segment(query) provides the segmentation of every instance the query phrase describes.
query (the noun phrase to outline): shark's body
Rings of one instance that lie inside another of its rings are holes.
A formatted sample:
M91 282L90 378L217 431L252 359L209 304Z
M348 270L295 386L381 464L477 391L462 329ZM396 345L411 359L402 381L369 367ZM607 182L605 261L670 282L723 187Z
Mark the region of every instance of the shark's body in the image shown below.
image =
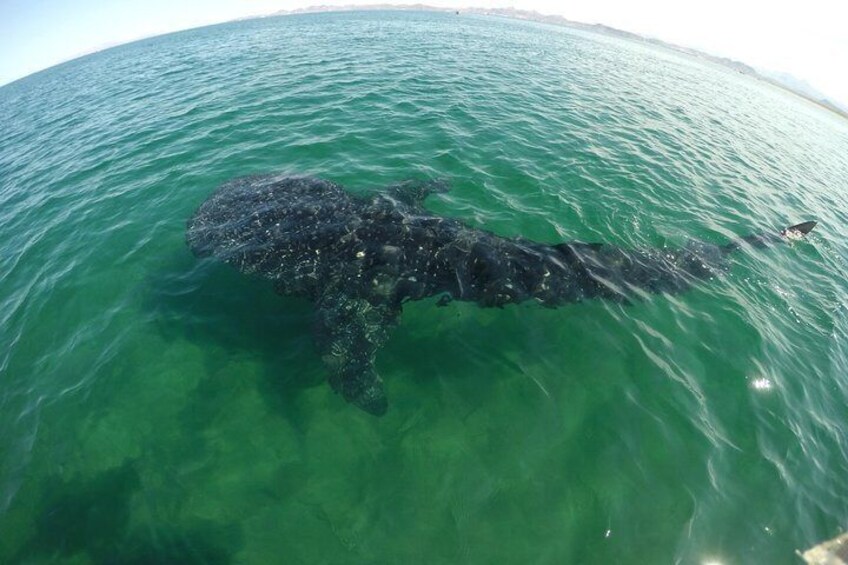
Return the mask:
M203 203L188 223L187 242L196 256L213 256L246 273L253 273L273 280L278 293L304 296L316 303L315 342L330 373L330 383L346 400L373 414L382 415L388 407L382 383L374 368L374 356L396 321L404 302L440 295L440 306L452 300L474 301L482 306L498 306L532 300L551 307L592 298L626 301L640 293L681 292L697 280L708 278L724 269L724 255L739 246L739 241L722 246L698 244L677 250L626 250L610 245L573 242L552 245L519 238L506 238L427 211L422 204L428 193L446 191L446 184L439 181L406 181L369 198L352 195L334 182L312 178L269 175L239 178L224 184ZM781 238L777 235L744 237L749 244L763 245ZM789 228L807 234L816 223L810 222Z

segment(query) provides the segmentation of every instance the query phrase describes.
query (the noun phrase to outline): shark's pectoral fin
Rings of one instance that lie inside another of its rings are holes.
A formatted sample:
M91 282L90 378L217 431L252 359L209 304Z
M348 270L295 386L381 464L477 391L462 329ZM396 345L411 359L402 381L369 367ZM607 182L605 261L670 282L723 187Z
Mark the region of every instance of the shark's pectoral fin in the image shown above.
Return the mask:
M387 339L391 329L395 324L401 308L384 305L375 305L364 299L352 298L342 294L330 294L317 301L314 334L316 345L329 372L329 383L335 391L341 394L346 401L373 415L381 416L387 411L388 405L382 380L374 369L374 360L377 350Z
M342 395L345 400L372 415L381 416L387 412L388 404L382 380L373 367L373 359L351 360L344 359L343 355L330 353L322 356L323 361L330 372L329 382L334 391Z
M431 194L444 193L450 191L450 183L445 179L421 180L411 179L391 185L387 189L390 196L406 204L413 206L421 206L426 198Z

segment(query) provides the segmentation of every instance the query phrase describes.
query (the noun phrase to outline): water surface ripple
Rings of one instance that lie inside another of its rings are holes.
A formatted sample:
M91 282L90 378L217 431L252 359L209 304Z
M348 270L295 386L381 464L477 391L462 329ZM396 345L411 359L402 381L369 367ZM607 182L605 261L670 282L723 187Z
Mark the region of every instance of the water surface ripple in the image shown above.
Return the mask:
M239 22L149 39L76 60L0 88L0 562L474 563L794 563L794 551L848 528L848 180L848 124L813 105L725 69L641 45L549 26L462 15L387 12L309 15ZM429 209L492 231L550 242L578 239L632 247L682 245L690 238L713 242L816 218L821 225L806 242L734 256L731 274L678 296L655 296L632 306L593 301L552 310L525 305L497 310L456 303L442 309L427 301L407 305L401 325L377 360L393 406L380 420L347 406L328 388L310 339L311 305L275 295L269 285L192 257L184 244L185 220L218 184L235 176L275 171L317 175L364 193L405 178L448 177L454 190L428 200Z

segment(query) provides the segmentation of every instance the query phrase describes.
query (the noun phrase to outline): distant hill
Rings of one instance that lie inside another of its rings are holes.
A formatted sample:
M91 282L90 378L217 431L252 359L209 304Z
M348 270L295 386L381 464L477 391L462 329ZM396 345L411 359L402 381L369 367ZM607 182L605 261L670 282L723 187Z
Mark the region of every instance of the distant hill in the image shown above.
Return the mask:
M292 10L281 10L268 15L272 16L311 13L368 10L372 11L383 10L431 11L451 13L458 12L463 13L511 18L563 26L603 34L641 43L649 44L689 55L696 58L713 62L784 89L842 116L848 119L848 106L831 100L804 81L787 73L756 69L742 62L709 54L695 49L670 43L601 24L589 24L573 21L562 16L542 14L538 12L513 8L449 8L429 6L424 4L403 5L389 4L371 4L367 5L320 5Z
M829 99L822 93L805 81L785 72L779 72L759 69L760 78L789 90L803 97L813 101L834 111L844 116L848 116L848 105L837 102Z

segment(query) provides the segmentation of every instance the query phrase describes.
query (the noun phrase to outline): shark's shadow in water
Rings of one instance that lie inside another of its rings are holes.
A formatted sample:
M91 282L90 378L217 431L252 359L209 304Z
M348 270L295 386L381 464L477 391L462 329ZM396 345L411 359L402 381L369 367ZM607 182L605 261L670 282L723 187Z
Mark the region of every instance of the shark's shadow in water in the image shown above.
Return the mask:
M259 359L261 371L256 377L255 385L270 408L290 419L292 424L301 421L299 404L295 400L303 390L321 385L326 379L320 360L316 357L310 334L313 307L303 297L281 297L273 292L264 281L242 276L221 264L196 262L188 253L181 251L172 256L160 269L150 274L143 286L144 305L150 312L150 318L165 339L184 339L203 347L202 363L207 377L200 384L192 406L184 411L191 425L203 425L200 419L248 382L242 379L236 381L224 377L221 372L238 355Z
M148 524L142 527L132 528L131 499L135 496L143 496L143 485L134 461L89 477L67 481L59 476L47 477L42 488L41 511L34 522L32 536L11 558L11 563L52 562L89 562L97 565L169 563L194 564L226 564L232 562L234 554L243 547L243 535L238 524L221 524L200 520L190 520L188 525L176 526L164 523Z
M488 308L532 300L550 308L589 299L607 299L627 303L648 294L684 292L695 283L726 271L726 255L745 246L762 247L810 232L816 222L805 222L776 233L747 236L720 246L697 242L680 249L626 249L603 243L568 242L549 244L521 238L506 238L467 225L458 220L435 215L422 207L427 195L448 190L446 181L404 181L368 197L353 195L336 183L316 178L279 175L240 177L221 185L188 220L186 239L191 250L198 258L212 256L242 271L271 279L280 294L307 297L315 306L313 338L329 374L330 385L348 401L371 414L384 415L388 405L382 382L374 368L375 353L386 340L406 301L439 296L439 306L454 300L471 301Z

